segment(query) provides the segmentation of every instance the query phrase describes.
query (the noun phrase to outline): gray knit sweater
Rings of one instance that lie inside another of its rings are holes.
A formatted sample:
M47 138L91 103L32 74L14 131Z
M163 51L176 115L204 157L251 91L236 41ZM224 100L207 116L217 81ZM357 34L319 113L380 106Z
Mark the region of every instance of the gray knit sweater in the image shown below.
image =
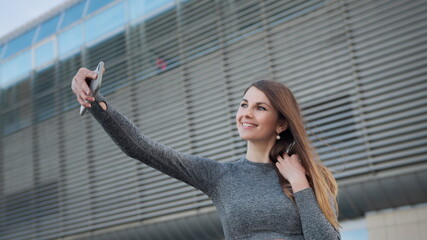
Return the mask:
M293 240L312 239L333 240L340 239L340 235L327 220L320 209L312 189L308 188L295 193L295 204L283 193L273 164L252 162L243 157L239 161L222 163L210 159L192 155L183 154L152 140L141 132L131 121L114 109L102 95L98 94L93 102L92 107L88 109L109 135L125 154L142 162L147 165L186 183L202 191L208 195L218 210L223 227L226 240L245 239L264 240L280 239ZM103 110L97 102L104 101L107 105L107 111Z

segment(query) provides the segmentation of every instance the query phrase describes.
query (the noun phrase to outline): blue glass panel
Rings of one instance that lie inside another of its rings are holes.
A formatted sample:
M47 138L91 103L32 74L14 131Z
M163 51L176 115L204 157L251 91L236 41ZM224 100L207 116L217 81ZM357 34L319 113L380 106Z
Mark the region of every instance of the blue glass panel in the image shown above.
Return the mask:
M65 11L63 19L61 25L61 29L81 19L83 15L83 11L86 4L86 1L83 1L73 6L72 7Z
M79 49L80 47L83 43L83 31L82 26L83 25L79 24L62 33L58 36L58 41L59 55L62 55L71 52L71 51Z
M2 67L0 73L0 88L4 88L12 84L19 78L26 76L32 69L31 58L31 54L29 50L28 50L17 56L9 61L6 62L2 64Z
M54 59L54 46L53 41L50 41L42 45L35 49L35 54L36 66L39 66L44 64L53 59Z
M58 23L60 18L60 14L56 16L43 23L40 28L36 41L37 42L55 33L57 28Z
M91 41L119 27L124 25L126 23L125 6L125 2L121 2L108 9L94 16L86 21L85 25L86 41Z
M154 13L158 11L164 7L169 6L173 6L175 1L173 0L162 0L154 1L144 0L146 1L138 0L129 0L129 8L130 18L132 19L141 18L139 17L150 15L150 13Z
M128 7L130 15L130 19L135 19L143 16L144 12L144 1L140 0L129 0L128 3Z
M115 0L90 0L88 9L87 10L86 15L90 14L95 11L108 4L114 1Z
M155 1L145 0L144 3L145 4L144 9L144 14L148 14L157 10L162 7L166 5L174 2L174 0L157 0Z
M0 60L2 55L2 54L4 47L4 45L0 45Z
M30 46L31 46L34 35L36 28L33 28L25 33L10 41L9 41L5 52L3 56L3 59L8 57Z
M359 229L357 230L351 230L343 231L341 232L341 236L343 240L368 240L368 234L366 229Z

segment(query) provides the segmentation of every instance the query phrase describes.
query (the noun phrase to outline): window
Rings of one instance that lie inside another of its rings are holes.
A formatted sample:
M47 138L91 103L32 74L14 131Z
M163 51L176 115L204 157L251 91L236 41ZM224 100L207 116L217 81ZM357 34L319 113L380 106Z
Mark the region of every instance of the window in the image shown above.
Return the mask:
M28 50L10 60L1 65L2 66L0 74L0 88L5 88L16 82L16 80L27 75L32 70L31 55L30 51Z
M339 223L342 227L341 234L342 240L368 240L368 233L366 225L366 220L364 219L357 219L355 220L349 220Z
M43 23L40 27L40 29L37 36L36 42L37 42L55 33L57 28L58 23L60 18L60 14L56 16Z
M155 15L156 15L173 6L174 6L175 2L172 0L162 0L154 1L144 0L146 1L138 0L129 0L129 8L130 18L132 19L136 19L144 16Z
M83 43L83 31L82 26L83 25L79 24L62 33L58 36L58 45L59 55L61 56L70 53L70 52L78 50Z
M125 11L125 2L120 2L112 7L92 17L85 22L86 43L95 40L100 37L112 31L125 24L126 20Z
M50 41L40 46L35 49L35 62L37 67L38 67L45 64L51 60L53 60L55 56L53 40Z
M87 10L86 15L88 15L92 13L106 5L114 1L112 0L90 0L89 5Z
M77 4L65 11L63 19L61 25L61 29L68 26L77 21L81 19L83 15L83 11L86 4L86 1L83 1Z
M35 32L36 32L36 28L33 28L25 33L10 41L7 45L7 47L5 52L3 58L4 59L26 48L31 46Z

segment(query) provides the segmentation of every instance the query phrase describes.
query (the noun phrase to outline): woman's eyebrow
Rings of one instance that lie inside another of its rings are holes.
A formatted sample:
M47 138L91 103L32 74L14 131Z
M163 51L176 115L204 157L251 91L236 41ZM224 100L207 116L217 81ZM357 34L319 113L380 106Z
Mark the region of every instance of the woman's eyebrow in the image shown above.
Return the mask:
M264 104L268 106L269 107L270 107L267 103L263 102L256 102L257 105ZM248 102L248 100L243 98L242 101Z

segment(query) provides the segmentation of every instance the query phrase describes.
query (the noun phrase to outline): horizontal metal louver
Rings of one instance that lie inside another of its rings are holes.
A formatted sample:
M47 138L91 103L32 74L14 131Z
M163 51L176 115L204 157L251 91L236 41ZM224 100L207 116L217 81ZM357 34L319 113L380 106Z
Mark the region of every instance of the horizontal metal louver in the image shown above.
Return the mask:
M183 231L172 239L209 239L198 230L216 238L222 234L210 200L201 192L124 155L88 112L82 117L78 115L79 105L70 88L71 80L81 66L94 69L101 59L107 65L101 92L116 109L133 121L149 137L181 152L203 156L222 162L239 160L244 154L246 145L239 137L235 124L235 114L245 90L255 80L271 79L284 83L294 92L303 112L312 142L324 164L332 169L340 185L340 217L345 219L363 216L364 212L425 202L427 118L427 46L427 4L423 1L361 1L339 0L333 1L219 0L215 1L176 1L176 5L143 22L126 26L124 31L115 33L46 68L33 71L31 76L0 92L1 130L0 239L55 239L71 237L101 239L149 237L167 239L166 235ZM175 223L169 220L186 216Z
M357 60L360 83L360 95L361 119L366 136L366 140L369 151L370 171L378 171L425 162L427 138L427 112L425 107L427 103L427 83L426 79L427 51L426 41L427 37L427 18L425 14L427 7L423 1L416 1L409 3L394 1L392 2L379 2L372 4L355 2L350 4L348 14L349 21L354 30L353 40L354 50Z

